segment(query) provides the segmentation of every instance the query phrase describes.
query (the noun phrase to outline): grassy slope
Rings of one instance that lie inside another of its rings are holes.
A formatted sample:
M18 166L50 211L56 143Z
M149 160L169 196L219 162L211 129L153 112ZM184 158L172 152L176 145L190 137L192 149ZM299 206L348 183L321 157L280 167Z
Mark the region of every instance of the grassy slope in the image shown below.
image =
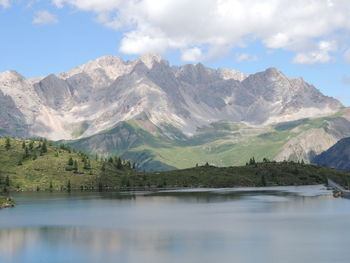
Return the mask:
M257 160L261 160L265 157L271 159L275 158L285 144L292 138L312 128L326 128L326 122L334 116L322 118L308 119L269 126L262 128L255 128L243 126L234 128L217 128L215 131L209 128L198 133L199 134L191 138L187 141L170 143L165 147L154 146L146 143L130 149L129 152L147 151L152 154L154 159L162 163L182 169L194 166L196 163L201 164L208 162L214 166L243 165L253 155Z
M71 182L72 189L78 189L82 186L98 188L111 187L121 188L128 187L221 187L248 186L297 185L325 183L327 176L347 187L350 181L349 173L338 171L324 167L284 162L280 163L268 162L245 166L220 168L206 165L188 169L164 172L142 173L126 168L116 169L116 162L104 162L105 170L101 169L103 163L90 158L92 170L83 169L82 155L48 145L48 151L39 157L38 148L39 142L34 142L34 150L30 154L38 154L37 159L27 158L20 166L17 161L21 160L24 152L21 140L11 140L11 146L10 150L5 150L5 139L0 138L0 175L1 179L0 186L4 186L5 179L8 175L10 182L9 190L37 190L38 186L42 190L48 190L51 181L55 190L67 190L67 181ZM79 162L79 172L66 171L67 162L70 157Z
M100 170L101 164L91 158L90 159L92 169L87 170L83 169L83 164L81 161L81 157L76 153L69 153L69 151L61 149L48 145L48 151L41 156L39 150L37 148L40 142L36 141L34 144L34 150L30 152L30 156L22 161L22 165L18 165L24 153L24 149L22 147L22 140L11 140L11 148L8 150L5 149L5 139L0 137L0 176L4 177L9 176L13 188L26 189L30 189L35 190L38 186L42 189L48 189L51 181L54 189L59 189L66 186L69 179L71 182L72 186L89 185L96 180L96 178ZM67 163L70 157L78 161L79 172L75 173L72 171L66 171ZM34 154L37 155L37 159L33 160ZM27 146L30 141L26 141Z

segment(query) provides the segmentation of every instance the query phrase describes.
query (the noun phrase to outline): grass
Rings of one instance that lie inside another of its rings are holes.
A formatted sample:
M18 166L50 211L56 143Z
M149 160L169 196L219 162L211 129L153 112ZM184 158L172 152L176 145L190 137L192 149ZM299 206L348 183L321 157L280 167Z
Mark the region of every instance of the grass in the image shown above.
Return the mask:
M295 185L316 184L325 183L328 177L342 185L348 187L350 180L350 176L348 172L337 171L326 167L290 162L274 162L264 161L241 166L218 167L208 164L186 169L169 171L144 173L133 170L129 162L121 162L117 157L106 160L98 160L88 157L82 153L75 152L71 149L64 146L56 147L45 141L29 141L10 139L10 147L6 148L6 138L0 138L0 188L3 192L20 190L39 191L43 190L50 191L69 191L75 189L87 190L100 189L123 189L131 187L141 187L145 188L160 187L221 187ZM263 142L255 141L255 156L266 156L266 146ZM240 152L240 159L252 152L244 152L243 148L238 150L234 147L243 147L238 143L226 149L232 152L232 158L236 158L234 153ZM179 148L178 156L171 156L175 158L185 158L195 153L190 146L186 156L183 148ZM219 157L221 149L208 149L204 151ZM68 164L71 157L78 164L76 171L73 166ZM201 163L205 162L205 154L196 156ZM46 152L42 152L44 142L47 146ZM26 148L33 144L30 151L26 153ZM88 168L83 166L88 160L90 164ZM2 198L2 202L7 201Z
M144 143L129 149L125 152L132 152L135 157L137 152L147 151L153 156L153 160L155 160L169 166L181 169L192 167L196 164L201 164L208 162L213 165L222 167L233 165L244 165L247 160L253 156L258 160L265 158L274 159L282 150L285 144L291 139L311 129L327 129L328 121L342 115L339 113L328 117L311 119L306 119L258 128L239 125L235 123L221 122L215 123L207 127L201 128L196 135L180 142L171 142L155 145L144 141Z
M23 142L28 148L30 141L17 140L11 139L11 146L9 150L5 150L5 138L0 138L0 176L3 178L9 177L12 187L19 190L49 189L51 184L53 189L58 190L65 187L69 180L72 185L90 185L97 177L101 168L101 164L94 159L90 157L91 169L84 169L81 154L49 145L48 144L46 153L40 154L39 145L44 142L36 141L33 142L33 150L29 152L29 156L24 158L25 151L22 147ZM77 159L78 167L78 171L70 171L66 170L69 158Z

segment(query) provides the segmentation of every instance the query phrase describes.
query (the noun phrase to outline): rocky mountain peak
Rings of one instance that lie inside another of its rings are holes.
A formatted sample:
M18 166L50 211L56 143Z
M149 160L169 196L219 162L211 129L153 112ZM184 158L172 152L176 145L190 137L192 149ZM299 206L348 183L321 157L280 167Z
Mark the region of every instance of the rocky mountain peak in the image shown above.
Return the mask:
M193 134L198 128L209 123L222 120L238 122L243 121L249 124L261 125L278 120L285 121L328 114L338 111L342 106L339 102L320 93L312 86L301 80L295 81L287 77L275 68L269 68L262 72L248 75L232 69L213 69L200 64L195 64L180 66L170 66L160 55L148 54L136 59L124 62L121 58L113 56L105 56L72 69L67 72L27 81L17 72L11 71L0 73L0 90L8 96L3 100L12 100L17 108L28 122L28 133L34 136L41 136L53 139L73 139L76 133L80 137L89 136L110 128L122 121L131 120L143 113L147 114L154 125L161 127L165 124L174 126L187 134Z
M99 58L95 61L95 62L102 67L114 66L118 66L122 64L124 64L124 62L120 57L116 56L104 56Z
M220 68L222 69L218 69L218 71L221 77L226 80L231 79L235 80L242 81L248 77L249 75L236 70L224 68Z
M153 67L154 63L160 63L165 62L167 64L169 63L163 59L160 55L154 54L146 54L142 56L141 56L139 60L140 61L145 64L147 68L151 69Z
M17 71L11 70L3 72L0 73L0 82L9 82L7 83L14 82L18 82L24 80L25 78L20 74Z

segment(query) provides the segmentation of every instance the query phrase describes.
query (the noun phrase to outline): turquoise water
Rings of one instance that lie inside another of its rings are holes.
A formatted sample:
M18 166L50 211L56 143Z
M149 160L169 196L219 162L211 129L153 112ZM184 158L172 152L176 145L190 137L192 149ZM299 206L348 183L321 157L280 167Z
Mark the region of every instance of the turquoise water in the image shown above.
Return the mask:
M18 204L15 208L0 210L0 263L37 263L124 262L141 262L146 263L171 262L294 262L350 262L350 200L333 198L330 191L320 186L284 187L270 188L214 189L208 190L200 189L181 191L125 193L19 193L12 194Z

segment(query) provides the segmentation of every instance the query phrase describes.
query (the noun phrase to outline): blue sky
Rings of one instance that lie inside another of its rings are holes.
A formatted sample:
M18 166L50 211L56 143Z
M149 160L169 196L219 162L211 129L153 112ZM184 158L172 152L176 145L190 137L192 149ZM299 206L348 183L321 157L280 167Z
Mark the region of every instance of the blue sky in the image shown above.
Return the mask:
M281 0L248 0L244 1L230 0L165 0L161 1L151 0L32 0L0 0L0 30L1 34L0 63L0 71L15 70L27 77L35 77L65 71L73 67L104 55L116 55L126 60L134 58L146 53L159 53L173 65L201 62L207 66L232 68L247 73L253 73L274 66L290 77L302 76L305 80L319 88L324 94L335 97L350 106L350 40L350 23L347 18L350 11L350 2L343 0L297 0L293 1Z

